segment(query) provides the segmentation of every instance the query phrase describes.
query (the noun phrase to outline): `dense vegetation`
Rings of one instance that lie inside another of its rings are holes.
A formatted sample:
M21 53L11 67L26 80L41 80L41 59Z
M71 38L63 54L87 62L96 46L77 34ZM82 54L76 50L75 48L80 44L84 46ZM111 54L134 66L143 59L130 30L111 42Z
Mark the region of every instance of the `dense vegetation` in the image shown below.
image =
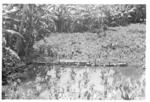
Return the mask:
M145 81L143 68L145 68L145 37L146 5L70 5L72 4L64 5L54 5L16 4L3 4L3 26L2 30L3 38L3 66L2 70L3 92L3 98L10 99L49 99L129 99L144 99L145 95ZM117 64L119 63L126 63L127 66L122 68L121 66L111 67L108 65ZM61 63L62 60L64 65L54 65L51 63ZM78 63L73 66L67 63ZM107 66L100 66L105 65Z

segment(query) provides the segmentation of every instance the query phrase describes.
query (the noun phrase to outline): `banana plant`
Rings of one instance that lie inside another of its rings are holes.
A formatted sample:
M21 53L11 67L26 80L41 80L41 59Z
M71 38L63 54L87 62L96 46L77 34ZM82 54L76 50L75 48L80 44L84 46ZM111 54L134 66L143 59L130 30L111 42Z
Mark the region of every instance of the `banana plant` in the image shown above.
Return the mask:
M17 4L19 5L11 4L4 4L3 7L3 33L4 37L6 37L7 42L11 42L6 44L8 44L8 46L16 46L17 48L17 52L19 48L20 50L18 51L23 51L23 50L25 51L25 55L28 56L30 51L31 50L35 40L37 40L38 36L40 41L41 38L46 35L43 34L46 34L50 32L49 28L48 30L49 24L48 26L49 20L46 18L45 17L46 13L42 11L44 11L45 5L41 5L25 4ZM16 43L11 43L12 37L14 37L14 35L17 35L17 37L14 42ZM21 49L18 45L18 43L22 42L22 45L26 46L21 50L22 48ZM14 50L16 49L11 48Z

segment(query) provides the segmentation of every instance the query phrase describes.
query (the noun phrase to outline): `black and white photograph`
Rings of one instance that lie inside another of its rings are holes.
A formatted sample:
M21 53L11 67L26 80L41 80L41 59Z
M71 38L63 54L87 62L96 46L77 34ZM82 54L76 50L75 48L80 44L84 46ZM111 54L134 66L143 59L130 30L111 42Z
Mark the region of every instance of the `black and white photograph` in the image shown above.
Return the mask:
M28 4L3 3L2 6L2 69L2 83L1 92L2 100L13 99L20 100L18 99L29 100L33 99L40 100L112 100L145 100L146 92L145 85L146 87L146 64L145 66L146 58L146 20L147 22L146 14L147 4L49 4L51 3L37 4L36 3Z

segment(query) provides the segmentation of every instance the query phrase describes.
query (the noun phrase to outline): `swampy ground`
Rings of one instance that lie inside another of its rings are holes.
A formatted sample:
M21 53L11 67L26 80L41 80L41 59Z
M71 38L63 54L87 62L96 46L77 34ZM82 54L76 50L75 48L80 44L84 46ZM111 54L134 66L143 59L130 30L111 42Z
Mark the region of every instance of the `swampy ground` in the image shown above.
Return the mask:
M145 24L133 24L123 27L115 27L109 28L106 32L106 36L97 37L99 36L95 33L87 33L89 32L82 33L54 33L52 34L44 40L39 41L34 45L34 49L42 56L38 58L37 57L36 61L49 62L56 60L66 60L86 61L92 63L99 63L103 64L114 63L127 63L129 66L122 67L116 66L118 67L88 66L75 66L39 65L30 65L26 68L24 68L25 72L19 73L20 77L10 84L3 86L3 98L6 99L72 99L70 100L77 99L94 100L119 99L132 100L145 99L145 50L146 46L145 45L146 29ZM48 53L48 49L57 55L52 57ZM45 50L42 54L41 49Z

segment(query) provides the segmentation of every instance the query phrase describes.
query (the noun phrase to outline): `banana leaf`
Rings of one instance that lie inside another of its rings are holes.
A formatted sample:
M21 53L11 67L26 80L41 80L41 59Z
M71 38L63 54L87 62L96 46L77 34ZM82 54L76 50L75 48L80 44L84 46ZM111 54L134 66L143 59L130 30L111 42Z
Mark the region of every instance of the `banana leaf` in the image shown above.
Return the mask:
M22 36L19 32L12 30L8 29L4 29L2 30L4 34L7 33L11 34L12 35L16 35L24 39L23 34Z

